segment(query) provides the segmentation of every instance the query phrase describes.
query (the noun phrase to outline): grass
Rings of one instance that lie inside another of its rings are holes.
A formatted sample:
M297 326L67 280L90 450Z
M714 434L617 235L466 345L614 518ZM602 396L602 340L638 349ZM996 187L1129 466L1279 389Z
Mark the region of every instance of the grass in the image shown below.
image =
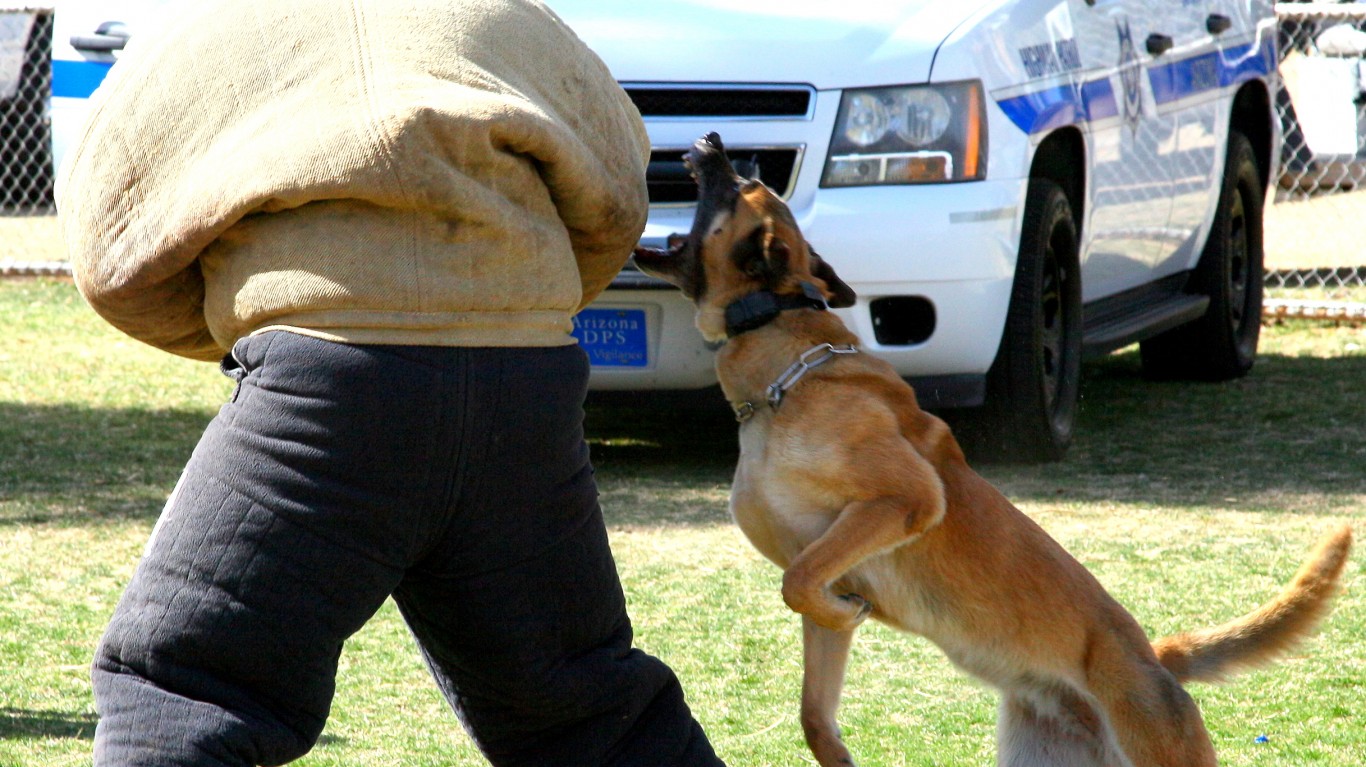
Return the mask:
M1360 304L1366 304L1366 285L1336 286L1332 287L1317 285L1312 287L1268 287L1265 291L1265 298L1302 302L1336 302Z
M1366 533L1366 329L1290 323L1265 327L1261 359L1248 379L1218 385L1146 382L1132 350L1087 366L1076 445L1065 462L1043 467L985 466L982 471L1089 566L1151 633L1164 633L1232 618L1266 598L1288 579L1316 536L1347 519ZM62 281L0 283L0 521L0 764L22 767L87 765L94 722L87 672L91 652L183 462L230 386L211 365L177 360L131 341L102 325ZM696 715L729 765L811 764L795 720L800 673L799 625L778 596L779 573L752 551L726 519L726 496L735 454L734 424L721 404L704 411L592 407L588 425L606 513L640 645L668 661L682 678ZM1193 687L1225 765L1360 765L1366 746L1366 603L1356 562L1336 610L1319 636L1281 663L1222 685ZM994 693L958 674L928 642L871 625L858 636L840 719L861 765L982 765L994 759ZM477 765L483 763L434 689L392 604L346 645L332 717L321 744L299 765Z

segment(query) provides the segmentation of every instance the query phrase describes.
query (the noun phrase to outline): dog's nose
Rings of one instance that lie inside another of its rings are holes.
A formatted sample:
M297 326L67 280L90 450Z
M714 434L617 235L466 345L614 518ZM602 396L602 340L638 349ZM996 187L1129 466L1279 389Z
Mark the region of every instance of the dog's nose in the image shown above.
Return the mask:
M703 195L720 191L717 185L729 186L738 183L739 178L725 152L721 137L715 132L711 132L697 140L685 155L685 162L701 185Z

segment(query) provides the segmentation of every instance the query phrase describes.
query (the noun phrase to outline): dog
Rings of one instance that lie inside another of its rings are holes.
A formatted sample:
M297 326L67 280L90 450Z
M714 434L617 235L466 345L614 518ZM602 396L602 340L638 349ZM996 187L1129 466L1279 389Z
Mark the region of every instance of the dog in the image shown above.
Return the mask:
M1181 683L1219 680L1233 672L1270 661L1308 634L1328 612L1352 543L1348 525L1327 534L1279 597L1226 625L1150 641L1136 621L1079 562L971 468L946 423L919 408L913 389L887 363L858 350L858 339L829 308L852 307L856 294L806 242L787 206L760 181L739 176L727 158L720 137L713 133L699 139L684 157L700 190L692 231L670 237L666 249L638 247L633 257L638 269L674 284L696 305L696 326L708 341L720 343L715 364L722 390L740 419L740 452L729 505L737 525L760 553L783 569L782 598L802 618L804 666L800 719L807 743L821 766L853 765L835 718L854 630L868 617L932 640L957 666L1000 690L997 763L1011 767L1213 767L1216 757L1198 709Z

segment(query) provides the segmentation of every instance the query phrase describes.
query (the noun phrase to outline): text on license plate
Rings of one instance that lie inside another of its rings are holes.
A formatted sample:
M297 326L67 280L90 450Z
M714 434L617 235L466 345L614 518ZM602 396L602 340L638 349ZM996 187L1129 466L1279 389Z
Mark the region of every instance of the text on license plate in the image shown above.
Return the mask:
M586 308L573 319L573 335L588 355L592 365L600 367L646 367L648 360L647 326L645 311L641 309Z

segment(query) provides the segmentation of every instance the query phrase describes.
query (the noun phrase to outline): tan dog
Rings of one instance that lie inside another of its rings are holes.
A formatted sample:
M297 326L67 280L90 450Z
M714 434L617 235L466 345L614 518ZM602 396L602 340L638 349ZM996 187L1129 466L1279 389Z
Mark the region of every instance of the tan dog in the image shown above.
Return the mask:
M637 249L637 266L677 285L697 304L697 325L706 339L726 342L715 358L721 386L743 423L730 507L741 530L762 554L784 569L782 598L803 617L805 666L801 713L806 738L820 765L851 765L834 718L854 629L868 616L933 640L956 665L1000 689L999 764L1015 767L1042 765L1129 767L1205 767L1216 761L1198 709L1180 682L1219 679L1228 673L1269 660L1307 634L1328 611L1352 540L1348 526L1327 535L1281 596L1248 615L1219 627L1150 642L1134 618L1066 551L970 468L946 424L919 408L913 391L888 364L856 350L857 338L824 306L852 306L854 294L807 245L786 206L760 182L739 178L726 158L718 136L712 134L698 141L686 156L701 192L692 234L673 238L668 250Z

